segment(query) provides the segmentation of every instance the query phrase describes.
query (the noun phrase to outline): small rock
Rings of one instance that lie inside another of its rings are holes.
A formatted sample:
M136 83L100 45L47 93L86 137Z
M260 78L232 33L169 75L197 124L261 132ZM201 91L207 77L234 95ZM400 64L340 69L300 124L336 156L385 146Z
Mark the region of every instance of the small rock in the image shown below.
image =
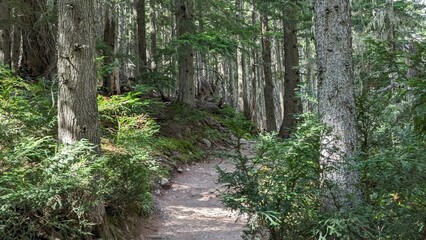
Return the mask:
M235 142L236 141L238 140L236 136L232 134L231 135L230 139L231 137L231 141Z
M177 172L180 173L184 172L183 171L183 169L179 167L178 169L177 167Z
M161 192L159 189L155 190L154 194L155 193L157 195L161 195Z
M171 184L169 180L165 178L162 178L160 181L160 186L165 189L167 189L171 187Z
M205 146L206 144L206 147L210 148L212 145L211 141L210 141L207 139L203 138L201 141Z

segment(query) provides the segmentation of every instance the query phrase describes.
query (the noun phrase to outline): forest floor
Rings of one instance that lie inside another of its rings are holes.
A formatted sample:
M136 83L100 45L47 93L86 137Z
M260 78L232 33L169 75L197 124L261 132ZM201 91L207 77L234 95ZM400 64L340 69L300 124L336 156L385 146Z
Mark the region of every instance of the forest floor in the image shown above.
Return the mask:
M233 166L229 159L224 159L220 157L212 157L212 159L190 165L182 166L179 173L174 176L171 181L168 189L157 190L155 200L156 205L154 214L142 224L140 236L144 240L236 240L240 239L246 222L246 218L226 208L221 202L219 196L220 191L224 190L224 187L217 183L218 177L216 166L231 171ZM242 153L247 155L252 154L254 144L249 141L243 141ZM222 151L232 151L232 149L222 149Z

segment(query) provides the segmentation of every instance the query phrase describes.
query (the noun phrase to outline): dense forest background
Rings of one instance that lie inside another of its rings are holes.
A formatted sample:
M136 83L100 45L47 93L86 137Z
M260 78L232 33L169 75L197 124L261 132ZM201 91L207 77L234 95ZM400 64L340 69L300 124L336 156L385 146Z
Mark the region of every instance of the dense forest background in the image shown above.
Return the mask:
M172 173L177 165L203 159L209 151L206 146L235 145L236 154L231 156L236 167L234 172L220 171L220 181L230 187L222 197L226 206L249 215L247 236L274 239L426 239L426 47L426 9L421 0L314 0L60 0L0 0L0 239L126 239L132 234L122 226L129 213L146 216L152 211L152 192L157 182ZM258 143L256 156L249 158L242 155L239 150L241 138L256 138Z

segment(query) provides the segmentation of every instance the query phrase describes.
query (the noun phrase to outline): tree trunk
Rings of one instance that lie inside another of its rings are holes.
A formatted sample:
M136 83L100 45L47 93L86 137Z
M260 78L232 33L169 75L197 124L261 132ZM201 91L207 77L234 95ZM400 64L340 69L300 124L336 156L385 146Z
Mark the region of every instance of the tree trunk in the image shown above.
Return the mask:
M115 79L115 89L117 94L121 94L121 87L130 86L131 84L130 80L134 79L138 69L138 64L133 61L131 56L138 56L137 45L137 17L134 1L122 1L115 4L114 12L117 21L116 27L115 58L115 62L118 63L118 70L115 71L119 73Z
M137 14L138 36L138 47L140 63L139 66L139 71L141 74L146 73L147 69L147 59L146 50L147 52L146 31L145 10L145 0L138 0L137 3Z
M269 24L268 17L264 13L261 18L262 28L262 52L264 79L265 86L264 89L265 106L266 120L266 130L269 132L277 130L276 123L274 101L274 89L272 75L271 64L271 47L270 36L268 36L269 28Z
M46 0L24 0L25 8L33 10L21 16L23 26L22 31L22 37L23 41L22 48L22 60L20 68L20 73L23 77L33 79L40 77L50 76L56 65L55 58L55 51L56 47L55 34L52 30L52 27L46 19L41 19L43 13L47 12L46 8L47 4Z
M0 50L2 57L0 60L4 61L2 62L10 67L11 67L11 25L7 22L11 22L10 15L10 9L5 0L1 1L0 2L0 18L6 22L2 28L0 34L0 42L1 48Z
M311 44L310 38L308 34L305 38L305 67L306 75L305 73L304 83L306 84L307 88L305 93L303 94L310 94L312 97L317 98L318 94L317 93L317 80L313 75L313 67L314 61L315 61L312 53ZM318 110L316 104L315 104L311 101L304 101L303 111L317 112Z
M154 72L156 69L158 64L157 61L157 42L156 17L155 0L150 0L150 38L151 42L150 51L151 60L152 64L151 63L151 68Z
M296 115L301 113L301 105L299 100L296 95L296 89L300 83L299 64L299 55L297 37L297 29L296 18L290 19L284 21L284 38L285 36L284 45L284 52L285 50L284 59L285 70L284 81L284 110L283 121L279 132L279 136L283 138L289 138L292 131L297 125Z
M196 88L195 84L194 77L193 49L191 43L180 43L178 49L178 63L179 67L178 88L178 100L179 102L187 104L191 106L195 106L195 100ZM177 34L177 38L181 40L186 38L193 33L195 27L193 23L193 7L192 0L176 0L176 12Z
M236 60L237 60L236 64L237 66L236 70L237 82L237 110L241 112L244 111L244 107L243 96L244 92L243 83L245 81L244 77L244 60L241 48L242 48L241 44L239 44L237 48L237 55ZM242 17L243 11L243 1L241 0L237 0L235 1L236 13L236 18L239 24L243 24L243 15ZM241 36L238 36L239 40L241 39Z
M19 26L15 25L14 27L13 25L13 33L12 31L13 38L12 47L11 66L13 70L13 71L17 72L19 68L20 62L21 53L22 33L21 29Z
M63 0L58 2L58 12L59 16L58 31L58 76L59 82L58 91L58 135L59 141L65 144L72 144L81 139L87 139L99 148L100 137L97 102L95 58L95 45L94 0Z
M357 205L360 200L360 195L356 187L358 180L358 173L350 168L354 161L350 159L355 150L357 139L355 112L355 96L352 53L352 42L350 22L350 11L349 0L316 0L314 5L315 17L315 32L317 56L318 78L318 92L319 112L322 123L329 127L330 131L321 138L321 152L320 165L322 169L321 179L323 190L323 206L325 211L336 211L342 209L347 209Z
M107 48L104 53L105 57L104 64L109 67L115 63L115 58L114 54L116 34L116 22L115 17L112 13L110 4L105 7L104 26L103 38L105 45L106 43ZM109 96L115 94L117 94L117 90L115 88L115 84L116 80L114 78L118 76L113 72L119 67L114 65L112 72L107 74L103 78L103 90L105 94Z

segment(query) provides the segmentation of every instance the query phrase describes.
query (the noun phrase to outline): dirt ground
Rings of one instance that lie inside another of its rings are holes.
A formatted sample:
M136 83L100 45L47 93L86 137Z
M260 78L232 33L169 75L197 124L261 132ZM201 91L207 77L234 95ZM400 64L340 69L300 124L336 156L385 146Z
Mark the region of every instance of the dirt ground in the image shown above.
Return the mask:
M215 159L193 165L183 166L181 173L177 173L171 182L170 188L157 193L156 198L156 212L141 227L141 239L148 240L240 240L243 229L246 222L245 218L225 208L220 201L218 194L223 187L217 184L218 174L215 167L218 165L222 168L232 170L232 165L228 160L224 160L216 157Z

